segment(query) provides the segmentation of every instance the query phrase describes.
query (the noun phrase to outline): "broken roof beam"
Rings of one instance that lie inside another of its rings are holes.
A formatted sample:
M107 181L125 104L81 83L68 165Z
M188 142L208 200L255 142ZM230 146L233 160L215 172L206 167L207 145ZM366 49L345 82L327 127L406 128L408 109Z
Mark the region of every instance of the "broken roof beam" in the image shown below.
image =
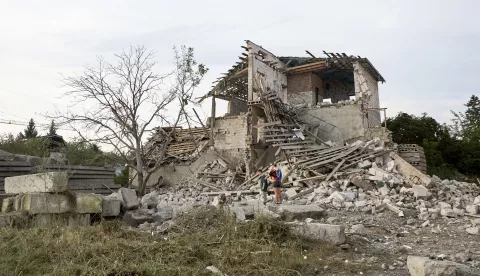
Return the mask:
M288 68L284 71L288 74L298 74L307 72L316 71L322 70L326 68L326 62L324 61L318 61L320 62L316 62L298 66Z

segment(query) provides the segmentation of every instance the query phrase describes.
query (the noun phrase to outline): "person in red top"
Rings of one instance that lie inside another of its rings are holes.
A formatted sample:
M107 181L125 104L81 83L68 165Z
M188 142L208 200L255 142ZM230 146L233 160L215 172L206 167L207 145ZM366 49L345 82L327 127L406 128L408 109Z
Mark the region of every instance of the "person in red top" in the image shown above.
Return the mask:
M273 166L272 166L268 174L270 183L272 184L275 195L274 198L274 203L276 204L280 204L282 203L281 190L281 184L279 180L278 174L276 168Z

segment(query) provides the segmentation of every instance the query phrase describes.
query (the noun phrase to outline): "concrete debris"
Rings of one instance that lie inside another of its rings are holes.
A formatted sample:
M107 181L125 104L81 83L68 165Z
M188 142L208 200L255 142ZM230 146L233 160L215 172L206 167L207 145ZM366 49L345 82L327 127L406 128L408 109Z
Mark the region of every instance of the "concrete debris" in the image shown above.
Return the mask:
M127 210L135 209L136 208L140 206L140 202L134 189L125 188L121 187L118 192L121 196L123 201L122 200L123 207Z
M36 193L48 193L63 192L67 190L67 186L68 174L65 172L49 172L45 173L41 173L9 177L5 178L5 190L6 194L13 194Z
M269 209L275 213L279 214L283 219L288 220L298 220L302 221L308 218L319 219L325 216L325 210L317 205L281 205L280 207L276 206L269 206Z
M117 199L113 198L104 197L103 199L102 206L102 217L115 217L119 216L120 212L121 205L121 201Z
M137 227L141 224L147 222L152 222L153 220L153 214L147 209L135 209L137 210L132 210L126 211L123 217L123 221L128 225L133 227Z
M316 240L321 240L329 242L338 245L345 243L346 239L344 226L338 225L325 224L317 223L300 223L296 222L290 224L293 231L295 233L306 238Z
M480 233L479 231L480 229L479 227L470 227L466 229L466 232L471 235L479 235Z
M462 264L456 263L451 261L441 260L433 260L427 257L413 256L408 256L407 261L407 265L409 272L411 276L455 276L459 275L466 276L480 276L480 271L474 269Z
M207 270L211 272L212 272L213 275L218 276L229 276L226 274L222 273L219 269L214 266L210 266L206 267Z

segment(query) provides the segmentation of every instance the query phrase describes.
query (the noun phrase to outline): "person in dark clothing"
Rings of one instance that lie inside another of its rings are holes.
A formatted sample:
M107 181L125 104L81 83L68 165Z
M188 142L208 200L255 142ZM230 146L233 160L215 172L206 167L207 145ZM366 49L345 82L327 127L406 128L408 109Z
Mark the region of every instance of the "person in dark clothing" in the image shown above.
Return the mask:
M269 183L268 182L266 173L263 173L261 169L260 168L257 172L257 173L259 176L258 182L259 184L261 196L261 197L265 206L267 202L268 190Z

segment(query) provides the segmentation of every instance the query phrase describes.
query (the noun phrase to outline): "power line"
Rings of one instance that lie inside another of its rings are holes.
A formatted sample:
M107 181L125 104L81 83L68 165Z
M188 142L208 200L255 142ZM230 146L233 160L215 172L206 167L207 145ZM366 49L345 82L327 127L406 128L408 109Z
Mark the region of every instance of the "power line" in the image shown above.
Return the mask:
M0 124L14 125L23 126L28 126L28 123L19 121L11 120L4 120L0 119ZM39 124L35 123L36 126L44 127L48 127L47 128L51 125L47 124ZM59 130L72 131L74 131L70 129L58 128L57 128Z

